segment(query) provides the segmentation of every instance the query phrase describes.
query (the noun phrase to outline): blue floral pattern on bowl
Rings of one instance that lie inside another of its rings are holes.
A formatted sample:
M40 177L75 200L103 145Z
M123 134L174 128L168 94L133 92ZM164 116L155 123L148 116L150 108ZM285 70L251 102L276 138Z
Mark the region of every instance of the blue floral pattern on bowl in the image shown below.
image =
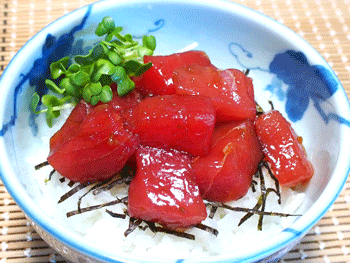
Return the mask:
M229 48L230 52L242 67L251 71L255 70L267 72L275 75L270 84L264 88L269 91L281 101L285 101L285 110L290 120L294 122L301 120L311 101L323 120L327 123L331 120L350 126L350 121L332 112L327 114L322 108L322 103L331 97L338 89L338 83L333 74L322 65L310 65L306 56L303 52L292 50L287 50L281 53L277 53L269 65L269 69L264 69L259 66L251 67L241 62L241 58L231 49L232 45L239 47L248 58L253 58L253 54L241 45L236 43L230 43ZM288 85L286 92L282 88L282 82Z
M20 81L14 90L13 113L8 122L2 125L0 132L0 136L3 136L9 128L15 124L18 112L17 111L18 95L22 90L25 83L29 80L29 85L34 86L37 93L41 96L47 93L47 88L44 80L50 78L50 64L55 61L74 52L78 47L73 45L75 41L74 34L79 31L82 30L91 12L92 5L90 6L80 24L73 27L69 32L58 37L48 34L45 42L41 49L42 52L41 57L35 60L32 66L27 73L22 73L20 77ZM34 121L35 115L30 116L34 134L37 132L37 127Z

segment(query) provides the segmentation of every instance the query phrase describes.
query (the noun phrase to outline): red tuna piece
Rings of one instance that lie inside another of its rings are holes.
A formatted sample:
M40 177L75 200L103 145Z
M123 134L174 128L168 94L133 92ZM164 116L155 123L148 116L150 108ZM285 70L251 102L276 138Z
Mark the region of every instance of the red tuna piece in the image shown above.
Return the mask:
M263 155L260 144L256 135L253 121L248 120L241 122L224 124L217 126L214 130L209 154L207 156L195 158L192 164L195 174L195 179L200 189L201 194L203 198L211 201L226 202L239 199L245 195L249 188L252 182L252 177L255 173L259 163Z
M59 172L63 176L73 181L84 183L96 181L101 181L110 178L122 168L128 159L134 152L138 145L138 140L136 136L124 129L123 124L123 120L117 112L113 110L111 105L104 104L96 107L89 113L81 123L79 127L73 125L72 129L76 129L75 134L59 145L55 149L51 149L48 159L47 159L51 166Z
M139 135L140 143L149 146L163 148L173 148L181 151L185 151L193 155L205 155L209 149L211 136L215 125L215 111L211 101L208 97L198 96L164 95L163 96L147 97L143 100L133 109L132 116L129 121L131 126L134 127L133 132Z
M304 149L301 143L301 137L298 137L291 125L282 115L279 111L273 110L260 115L257 119L255 125L256 125L257 135L262 145L264 154L267 160L271 165L272 171L282 186L294 186L310 179L314 172L312 165L308 160Z
M218 122L234 121L238 121L246 119L255 119L256 113L256 109L252 79L248 77L242 72L236 69L221 70L212 65L211 66L192 65L188 67L183 67L175 70L173 79L175 88L177 94L192 95L204 95L210 97L216 110L216 117Z
M77 133L79 127L86 117L92 110L95 107L88 103L83 100L81 100L74 108L67 119L58 132L55 133L50 139L50 149L51 153L63 142L67 141ZM141 101L142 97L137 91L134 91L129 94L123 97L119 97L115 91L111 102L107 103L112 106L115 111L122 113L122 115L128 115L129 113L127 111ZM111 86L113 90L117 84L114 83ZM103 105L103 103L99 103L98 105Z
M193 179L193 173L189 156L183 153L173 150L166 150L142 146L136 150L137 172L130 185L128 199L128 211L130 216L147 221L156 222L170 229L184 229L197 224L204 220L207 215L205 205L200 195L198 187Z
M120 112L125 111L131 108L137 104L142 100L142 97L140 93L134 90L128 94L122 97L119 96L116 90L117 88L117 84L112 82L111 87L113 91L113 97L111 101L107 104L111 104L116 111ZM98 104L102 106L103 103Z
M144 63L152 62L153 66L149 70L139 77L133 79L136 85L136 89L140 91L143 95L151 94L156 95L164 95L175 94L175 91L172 78L174 70L179 67L194 64L207 65L207 66L211 65L210 59L208 57L203 51L187 51L187 52L171 54L172 55L158 56L144 56Z
M50 139L50 150L51 152L55 151L58 146L59 148L59 145L73 137L77 132L79 127L84 120L88 114L93 108L94 107L82 100L76 105L63 125L58 132L55 133Z

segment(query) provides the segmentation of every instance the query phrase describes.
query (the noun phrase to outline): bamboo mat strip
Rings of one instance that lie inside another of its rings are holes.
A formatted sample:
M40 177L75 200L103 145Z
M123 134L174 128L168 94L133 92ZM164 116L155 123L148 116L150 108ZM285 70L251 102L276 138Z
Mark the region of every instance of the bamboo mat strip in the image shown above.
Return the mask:
M344 86L346 93L350 98L350 0L271 0L267 1L261 0L236 0L234 1L263 13L275 19L293 30L307 40L327 61L332 67ZM95 1L91 0L79 0L75 1L61 0L48 0L44 1L28 0L0 0L0 75L12 58L28 39L48 24L68 12ZM283 258L280 262L302 262L306 263L333 262L350 263L350 179L348 179L345 188L330 210L320 221L303 239L298 245ZM19 208L12 199L0 181L0 263L61 262L66 262L61 256L56 254L40 237L32 228Z

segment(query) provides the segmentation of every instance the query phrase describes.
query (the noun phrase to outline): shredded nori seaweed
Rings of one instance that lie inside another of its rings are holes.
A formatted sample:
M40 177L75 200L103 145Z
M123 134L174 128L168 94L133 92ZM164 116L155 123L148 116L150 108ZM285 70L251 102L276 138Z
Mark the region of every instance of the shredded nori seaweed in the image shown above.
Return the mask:
M253 208L235 207L223 203L213 202L207 202L206 205L209 206L209 205L212 206L212 205L227 209L232 211L239 212L244 212L256 214L260 215L277 216L281 217L296 216L301 216L298 214L291 214L275 212L269 212L257 210Z
M201 223L202 224L199 224L195 225L195 227L208 232L216 236L219 234L218 230L209 226L205 225Z
M218 208L217 206L212 206L210 210L209 218L213 219L216 212Z
M280 186L278 180L274 175L267 161L263 160L262 163L262 164L266 169L268 172L268 173L272 179L275 183L275 192L278 196L279 198L278 203L281 204L281 199Z
M107 209L106 208L105 212L112 216L112 217L124 219L126 218L126 214L124 213L122 214L113 212Z
M78 184L77 186L73 188L63 195L61 197L58 202L59 203L63 202L64 201L82 189L88 186L88 184Z
M102 192L105 191L112 189L114 186L123 184L124 183L126 184L131 182L132 178L133 177L124 177L122 178L118 178L117 180L111 181L106 185L102 186L98 188L94 189L92 193L95 195L97 195Z
M256 192L256 188L254 187L259 183L253 179L251 185L251 187L254 194Z
M41 169L41 168L46 166L49 165L48 161L45 161L41 163L35 166L34 165L35 170L37 170Z
M117 204L124 203L124 198L121 199L117 198L116 200L109 202L97 205L87 207L83 208L80 208L80 210L74 210L67 213L66 216L68 217L79 214L86 212L87 212L99 209L107 206L111 206Z
M296 216L298 215L285 214L283 215L280 213L269 212L269 214L265 214L265 209L267 197L269 193L274 192L278 197L278 203L281 204L281 197L279 185L278 181L273 174L268 164L265 160L263 160L259 163L258 167L257 176L259 177L260 181L260 190L261 194L256 204L252 210L254 211L249 212L244 216L241 219L238 225L239 226L245 222L247 220L254 214L259 214L258 226L257 227L260 232L262 230L263 220L263 216L266 215L290 216ZM276 189L272 188L267 188L266 190L264 174L262 169L263 167L268 170L268 172L272 179L274 180Z
M76 182L72 181L69 181L68 185L69 187L73 187Z
M111 179L107 179L107 180L102 181L94 184L88 191L81 196L79 198L77 203L78 207L78 210L80 210L82 199L91 192L96 189L106 184L111 181Z
M58 180L62 183L66 182L65 181L65 177L62 177Z
M128 229L124 232L124 236L126 237L136 229L143 221L140 219L138 219L131 217L129 219L129 225Z

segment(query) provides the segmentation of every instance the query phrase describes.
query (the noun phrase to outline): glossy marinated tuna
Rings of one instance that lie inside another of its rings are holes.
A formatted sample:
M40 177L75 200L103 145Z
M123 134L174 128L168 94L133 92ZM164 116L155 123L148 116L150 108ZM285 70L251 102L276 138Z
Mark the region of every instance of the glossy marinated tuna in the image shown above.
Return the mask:
M166 227L173 229L183 229L197 224L206 218L206 208L199 191L198 187L193 179L193 173L189 156L183 153L172 150L166 150L149 147L141 147L136 151L137 169L136 175L132 181L129 188L128 211L130 216L147 221L156 222Z
M264 154L269 163L271 164L273 172L281 185L286 186L294 186L305 181L310 179L314 173L312 165L308 160L305 152L301 143L301 138L297 136L295 132L288 121L283 117L281 113L276 110L272 110L259 116L256 121L257 134L262 146Z
M63 176L73 181L77 181L81 183L85 183L104 180L111 177L121 169L127 161L129 157L133 154L139 143L138 138L124 128L124 121L111 105L105 104L93 108L83 119L79 125L75 122L71 121L67 123L63 131L58 131L57 138L62 138L59 143L55 141L54 146L51 150L47 160L53 168L57 170ZM73 116L69 117L73 120L77 119L82 120L81 110L72 112ZM65 135L67 130L75 130L69 136ZM75 118L75 114L80 115ZM60 135L61 132L65 134Z
M152 62L152 67L145 73L139 77L133 79L136 85L136 89L144 95L166 95L175 94L175 91L173 81L173 74L174 70L180 67L187 65L197 64L207 66L212 65L207 55L202 51L186 51L188 52L177 53L169 55L160 56L144 56L144 63Z
M176 94L189 95L203 95L211 98L216 112L216 117L218 122L237 121L247 119L255 119L256 113L256 109L252 79L248 77L241 71L234 69L221 70L212 65L210 66L192 65L179 68L174 72L174 83Z
M199 186L202 197L208 200L222 202L226 202L238 199L245 195L252 183L252 177L255 173L262 156L261 147L255 132L253 121L248 120L241 122L235 122L227 124L223 124L216 127L213 133L210 150L207 156L195 158L192 165L195 173L195 179Z
M139 136L141 144L169 149L172 148L182 151L186 151L192 155L205 155L208 151L213 130L215 123L215 111L211 101L208 97L197 96L163 95L164 96L147 97L138 104L132 111L132 116L128 121L131 127L133 127L133 132Z

